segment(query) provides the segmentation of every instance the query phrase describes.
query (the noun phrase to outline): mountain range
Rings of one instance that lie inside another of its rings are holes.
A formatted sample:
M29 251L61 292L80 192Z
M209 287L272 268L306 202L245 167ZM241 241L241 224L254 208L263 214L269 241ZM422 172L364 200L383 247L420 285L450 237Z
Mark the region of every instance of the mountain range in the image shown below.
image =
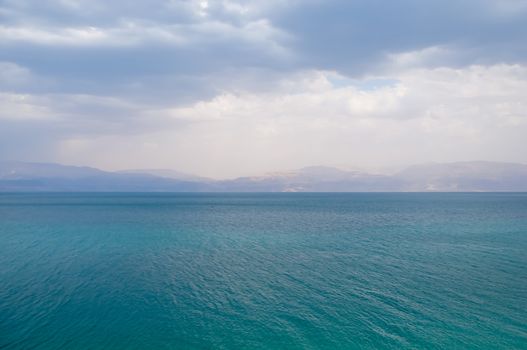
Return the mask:
M340 170L336 168L319 166L308 167L288 172L272 173L254 177L243 177L227 180L215 180L166 169L151 169L111 172L89 167L70 166L50 163L35 163L12 161L0 162L0 192L34 191L67 192L238 192L421 192L434 192L527 191L527 164L478 161L447 163L436 163L415 165L393 174L372 174L364 172Z

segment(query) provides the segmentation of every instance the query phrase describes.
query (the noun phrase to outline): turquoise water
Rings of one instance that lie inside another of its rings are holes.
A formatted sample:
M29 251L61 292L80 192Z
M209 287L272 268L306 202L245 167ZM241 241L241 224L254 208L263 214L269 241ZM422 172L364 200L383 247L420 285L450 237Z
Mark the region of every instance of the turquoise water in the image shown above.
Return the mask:
M0 194L0 349L453 349L527 349L527 194Z

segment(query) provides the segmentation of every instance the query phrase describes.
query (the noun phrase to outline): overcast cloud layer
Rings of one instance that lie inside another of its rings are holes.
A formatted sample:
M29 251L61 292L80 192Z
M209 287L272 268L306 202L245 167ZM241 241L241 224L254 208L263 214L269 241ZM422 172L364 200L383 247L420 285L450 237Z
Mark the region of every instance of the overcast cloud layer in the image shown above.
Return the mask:
M140 0L132 1L64 0L48 1L4 0L0 2L0 160L52 161L70 164L90 165L112 170L131 168L170 168L221 178L315 165L334 165L346 168L378 168L433 161L485 160L527 163L527 0L495 0L437 1L405 0L385 1L367 0L244 1Z

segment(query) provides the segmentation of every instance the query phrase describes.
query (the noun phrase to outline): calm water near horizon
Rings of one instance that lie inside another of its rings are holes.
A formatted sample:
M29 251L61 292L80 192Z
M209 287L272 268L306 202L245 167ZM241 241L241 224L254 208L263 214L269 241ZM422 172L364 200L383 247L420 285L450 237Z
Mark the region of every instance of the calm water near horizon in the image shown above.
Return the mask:
M5 194L0 194L0 349L527 349L527 193L383 193L313 194L308 193L230 194L33 194Z

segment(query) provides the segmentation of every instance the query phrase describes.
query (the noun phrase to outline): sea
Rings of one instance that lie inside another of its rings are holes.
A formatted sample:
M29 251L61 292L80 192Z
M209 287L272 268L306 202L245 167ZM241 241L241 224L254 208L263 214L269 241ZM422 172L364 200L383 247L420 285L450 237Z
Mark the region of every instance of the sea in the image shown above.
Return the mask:
M0 195L0 349L527 349L527 193L94 193L4 193Z

